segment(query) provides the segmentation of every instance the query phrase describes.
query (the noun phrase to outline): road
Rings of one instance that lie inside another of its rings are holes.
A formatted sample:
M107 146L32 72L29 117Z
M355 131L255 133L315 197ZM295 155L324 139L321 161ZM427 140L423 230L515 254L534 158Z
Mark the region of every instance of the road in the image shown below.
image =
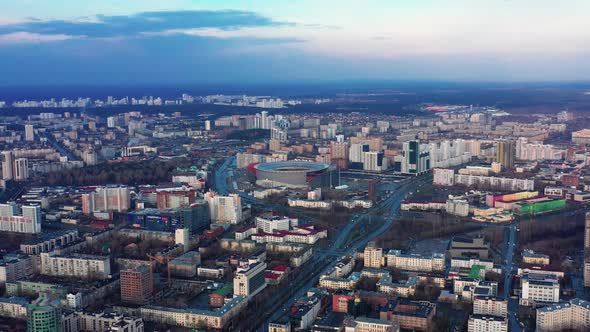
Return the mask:
M339 233L327 250L316 250L308 263L304 265L294 279L289 281L289 287L282 287L269 302L268 308L258 308L259 320L253 319L257 323L251 322L256 326L258 331L267 331L268 323L281 317L292 304L306 293L308 289L316 286L319 280L319 276L333 268L337 261L337 257L353 254L360 248L364 247L370 241L387 231L397 217L401 203L409 193L432 181L431 175L404 179L388 190L394 189L393 193L364 214L356 215L349 222ZM388 209L388 214L382 225L363 238L349 244L343 249L342 246L346 244L350 234L357 226L361 226L364 220L374 213ZM236 161L233 156L226 159L215 173L214 180L215 189L220 194L225 195L235 191L227 189L228 168ZM257 200L243 192L238 192L245 203L256 203Z
M400 188L379 204L377 210L386 207L389 209L389 217L384 218L385 222L381 226L365 237L349 245L343 251L338 247L342 244L343 239L347 239L349 234L355 227L345 227L341 232L328 250L322 251L317 251L312 259L315 260L322 260L328 257L335 257L353 254L360 248L364 247L368 243L388 230L398 215L399 210L401 203L405 198L407 194L417 189L427 183L431 182L431 177L421 177L408 179L400 182ZM283 303L275 303L276 310L270 316L262 325L257 328L257 331L267 331L268 323L281 317L285 312L296 300L304 295L308 289L316 286L319 280L319 276L325 273L335 266L337 259L334 259L320 271L314 271L312 278L293 293L291 297ZM363 214L357 221L350 221L349 224L357 225L361 225L363 219L367 217L367 214Z
M508 302L508 315L510 327L509 331L522 331L521 327L516 317L516 313L518 309L518 300L510 297L511 293L513 278L516 272L517 268L513 260L514 258L514 253L516 245L516 239L517 227L515 222L508 227L509 234L507 238L505 257L505 261L503 266L504 280L503 296Z
M235 156L231 156L227 158L222 164L216 171L214 177L214 184L216 192L221 195L225 195L229 194L227 187L227 168L232 165L235 160Z
M231 156L225 159L225 160L216 171L214 177L214 187L216 192L221 195L227 195L231 193L236 193L232 187L231 191L227 188L228 168L234 165L236 158L235 156ZM256 204L257 200L253 197L243 192L239 191L238 193L243 203L252 204Z
M58 142L51 137L51 135L47 135L43 137L48 141L46 142L50 143L62 156L66 156L70 161L80 161L81 159L75 155L70 151L64 147Z

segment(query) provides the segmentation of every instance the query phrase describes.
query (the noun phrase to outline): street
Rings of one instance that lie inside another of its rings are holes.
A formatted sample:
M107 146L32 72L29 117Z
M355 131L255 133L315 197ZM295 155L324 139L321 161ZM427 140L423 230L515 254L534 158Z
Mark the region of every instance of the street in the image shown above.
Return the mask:
M394 190L392 194L365 213L354 215L342 229L327 250L315 250L311 260L303 266L294 280L289 280L289 287L285 287L278 291L268 303L268 308L260 308L258 318L266 319L255 319L251 322L244 322L240 325L250 323L257 325L257 331L267 331L270 322L281 317L292 304L306 293L308 289L316 286L319 280L319 276L332 269L340 257L352 254L380 235L387 231L397 217L401 203L408 194L431 182L431 176L425 176L406 178L393 185L389 186L387 190ZM362 226L363 223L371 214L388 210L388 215L382 225L363 238L347 245L345 241L356 227ZM227 169L236 161L233 156L226 159L215 173L214 182L216 191L225 196L231 192L227 187ZM243 192L237 192L246 203L257 203L255 199Z
M518 300L510 297L511 293L513 278L517 268L513 261L516 244L516 237L517 227L515 222L508 227L509 235L507 238L505 260L503 267L504 279L503 297L508 301L508 315L510 327L510 331L520 331L522 330L516 318L516 313L518 309Z

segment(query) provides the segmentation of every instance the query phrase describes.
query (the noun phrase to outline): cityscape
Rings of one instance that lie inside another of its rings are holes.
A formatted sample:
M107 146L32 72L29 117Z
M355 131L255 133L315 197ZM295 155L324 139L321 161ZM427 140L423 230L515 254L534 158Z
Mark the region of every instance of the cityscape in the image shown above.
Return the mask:
M0 331L57 332L171 332L175 331L346 332L515 332L590 331L590 76L587 50L569 46L585 34L573 27L590 27L585 19L541 1L531 14L528 6L509 1L481 6L461 1L464 12L438 4L351 3L344 9L333 3L334 15L311 13L327 4L311 6L303 1L243 4L226 1L191 4L174 0L166 4L69 4L60 0L52 7L38 1L39 9L16 3L0 15L0 69L7 68L0 82ZM505 11L511 10L527 19L560 18L555 27L541 27L548 45L563 45L562 49L546 53L535 46L539 36L525 29L514 32L515 45L500 27L488 30L488 13L512 29L520 25ZM463 51L478 60L480 50L462 49L455 38L471 37L474 29L492 45L472 41L484 54L477 70L429 58ZM420 27L397 12L434 21L441 14L462 23ZM440 37L449 48L432 51L408 42L408 38L429 46ZM506 45L515 46L510 64L494 58ZM381 43L402 43L409 53L390 54ZM398 18L407 38L396 33L387 15ZM539 57L522 62L519 46ZM569 7L583 12L590 7L581 1ZM581 57L557 64L561 55ZM415 66L408 54L425 62ZM275 54L277 46L290 55Z

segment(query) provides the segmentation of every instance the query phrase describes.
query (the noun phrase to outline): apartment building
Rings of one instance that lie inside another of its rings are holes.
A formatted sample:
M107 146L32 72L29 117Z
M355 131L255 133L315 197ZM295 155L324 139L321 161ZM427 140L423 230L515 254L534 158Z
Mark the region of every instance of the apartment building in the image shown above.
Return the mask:
M27 318L27 306L29 303L28 299L23 297L2 297L0 300L0 316L5 317L12 318L20 320L23 320Z
M104 212L125 212L129 210L130 206L130 188L126 186L109 186L105 187L98 187L93 191L82 195L82 209L84 214L90 214L97 211Z
M41 206L34 206L18 205L15 203L8 203L6 204L0 204L0 231L7 232L23 233L36 234L41 233Z
M508 332L508 319L504 317L489 316L474 314L469 317L468 323L468 332Z
M140 310L142 319L146 321L162 324L177 326L196 329L200 328L211 329L221 329L225 327L229 321L241 311L247 304L245 296L236 296L219 309L215 310L183 309L178 309L167 307L149 306L142 306Z
M365 248L363 254L364 267L379 268L383 266L383 249L376 247L376 243L370 242Z
M20 250L24 253L30 255L37 255L43 252L48 252L52 251L57 247L65 247L73 243L79 239L79 235L78 230L62 230L53 232L49 233L45 233L39 238L30 240L20 244Z
M393 282L391 275L387 274L380 278L377 284L377 290L380 292L393 295L398 296L402 298L407 298L414 295L416 287L418 283L418 277L414 276L409 277L406 281L398 282Z
M141 265L130 269L122 270L120 273L120 288L121 300L126 303L140 304L144 304L148 303L152 296L153 292L153 275L148 266L144 265Z
M361 276L360 272L353 272L346 278L327 275L320 276L319 287L331 290L354 290Z
M12 282L32 276L35 272L36 264L34 259L32 256L17 254L6 254L0 261L0 286L4 288L7 282Z
M372 318L364 317L358 317L353 320L345 321L345 327L344 332L399 332L399 326L391 321Z
M544 332L568 330L583 331L590 326L590 302L579 299L573 299L568 302L564 302L553 304L537 309L536 328L536 332Z
M559 302L560 296L560 286L557 277L553 275L551 275L529 273L523 275L521 279L521 290L522 288L520 303L522 305L533 305L539 303L554 303Z
M110 278L111 272L110 260L109 256L85 255L81 254L61 255L57 255L53 253L41 253L41 264L40 273L45 275L69 277L77 277L93 279L105 279Z
M504 299L492 297L482 296L475 296L473 302L473 313L485 316L489 316L506 317L508 310L508 301Z
M399 250L390 250L386 255L386 260L387 266L398 269L407 271L430 272L441 272L445 270L445 258L443 254L439 253L435 253L431 255L404 254Z
M62 316L62 324L63 332L84 332L89 331L112 332L118 331L131 332L144 332L144 326L142 318L128 316L115 313L76 311L75 312L67 313Z
M398 324L400 328L408 330L423 331L428 331L431 329L433 319L436 315L436 304L426 301L410 301L406 299L402 299L395 301L390 301L380 309L380 319L389 321Z
M241 222L243 218L241 202L240 196L235 194L231 194L227 196L220 196L213 192L207 192L204 197L208 204L210 211L211 222L221 223L236 224Z

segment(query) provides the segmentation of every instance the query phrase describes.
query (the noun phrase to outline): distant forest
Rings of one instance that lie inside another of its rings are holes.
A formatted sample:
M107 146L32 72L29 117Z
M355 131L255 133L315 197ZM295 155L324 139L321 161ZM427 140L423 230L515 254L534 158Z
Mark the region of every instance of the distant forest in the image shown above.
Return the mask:
M48 186L78 186L116 184L138 185L171 182L171 173L175 170L177 166L190 166L190 160L180 159L174 159L166 162L157 160L145 161L138 161L115 163L104 163L90 167L78 168L57 172L49 173L42 177L36 179L37 185Z
M227 140L228 139L253 140L258 139L270 138L270 130L266 129L248 129L250 130L245 130L235 131L231 133L227 136Z

